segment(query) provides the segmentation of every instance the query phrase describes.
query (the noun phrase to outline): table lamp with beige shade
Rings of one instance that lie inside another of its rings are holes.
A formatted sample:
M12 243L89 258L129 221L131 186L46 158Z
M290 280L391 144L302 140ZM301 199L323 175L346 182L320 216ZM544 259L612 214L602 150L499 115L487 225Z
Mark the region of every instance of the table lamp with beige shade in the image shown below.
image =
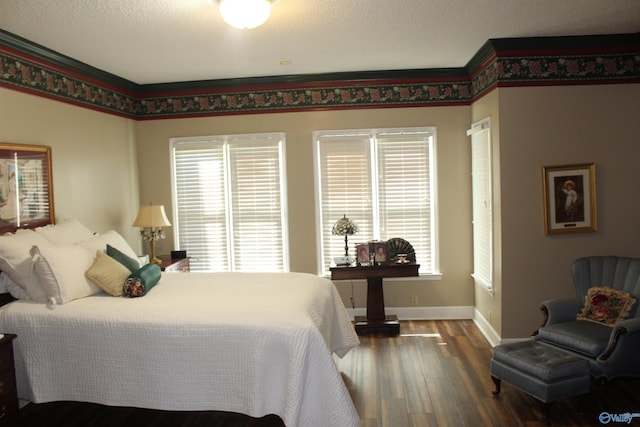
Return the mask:
M150 263L160 264L161 260L155 256L155 244L157 240L165 238L165 233L163 227L171 226L165 212L164 205L156 205L149 204L140 207L138 214L133 224L134 227L140 227L141 229L140 234L143 240L149 240L150 248Z

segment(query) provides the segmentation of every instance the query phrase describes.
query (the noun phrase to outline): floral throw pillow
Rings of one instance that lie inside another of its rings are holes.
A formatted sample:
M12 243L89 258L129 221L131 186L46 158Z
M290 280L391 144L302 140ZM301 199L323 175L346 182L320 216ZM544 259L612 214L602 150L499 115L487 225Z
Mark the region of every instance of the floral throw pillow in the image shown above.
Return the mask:
M609 326L613 326L627 317L631 308L636 301L635 298L626 292L607 287L595 286L588 290L585 300L585 305L581 312L577 316L577 320L587 320L603 324Z

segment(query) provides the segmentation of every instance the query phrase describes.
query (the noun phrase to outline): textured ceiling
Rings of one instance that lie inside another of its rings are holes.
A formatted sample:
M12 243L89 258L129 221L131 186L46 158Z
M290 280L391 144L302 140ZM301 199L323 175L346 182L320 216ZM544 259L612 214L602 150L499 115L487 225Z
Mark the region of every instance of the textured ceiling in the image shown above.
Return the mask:
M633 33L640 31L640 0L275 0L270 18L264 26L251 30L236 30L222 22L216 0L0 0L0 28L95 67L140 84L263 76L404 69L463 67L486 41L493 38Z

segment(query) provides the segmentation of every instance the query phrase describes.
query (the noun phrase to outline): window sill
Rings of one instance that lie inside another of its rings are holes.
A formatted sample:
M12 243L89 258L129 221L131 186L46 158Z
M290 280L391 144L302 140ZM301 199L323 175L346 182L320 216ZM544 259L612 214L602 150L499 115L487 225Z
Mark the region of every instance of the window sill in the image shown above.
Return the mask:
M474 280L474 285L482 289L486 292L492 297L493 297L495 293L494 288L492 285L481 279L472 274L473 275L471 275Z

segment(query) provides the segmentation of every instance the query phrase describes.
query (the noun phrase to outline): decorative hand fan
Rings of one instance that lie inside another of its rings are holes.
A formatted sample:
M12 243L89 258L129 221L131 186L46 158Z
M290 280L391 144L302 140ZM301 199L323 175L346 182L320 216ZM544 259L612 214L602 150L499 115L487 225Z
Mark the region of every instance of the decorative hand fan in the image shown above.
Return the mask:
M401 238L393 238L386 241L387 249L387 255L389 260L396 260L398 254L406 254L408 261L416 261L415 251L411 244L407 241Z

